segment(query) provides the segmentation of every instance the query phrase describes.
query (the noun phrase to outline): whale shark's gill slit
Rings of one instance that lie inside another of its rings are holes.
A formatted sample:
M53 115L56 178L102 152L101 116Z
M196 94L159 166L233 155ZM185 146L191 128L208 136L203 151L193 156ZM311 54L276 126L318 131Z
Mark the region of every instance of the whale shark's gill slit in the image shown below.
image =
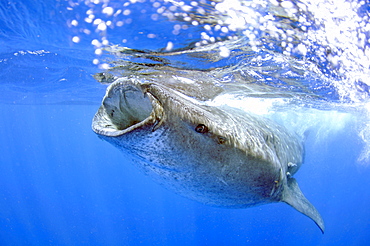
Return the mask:
M198 124L195 129L196 132L201 133L207 133L208 131L208 127L203 124Z
M152 131L153 132L157 130L161 125L163 121L163 119L156 119L156 120L153 125L152 128L151 132Z

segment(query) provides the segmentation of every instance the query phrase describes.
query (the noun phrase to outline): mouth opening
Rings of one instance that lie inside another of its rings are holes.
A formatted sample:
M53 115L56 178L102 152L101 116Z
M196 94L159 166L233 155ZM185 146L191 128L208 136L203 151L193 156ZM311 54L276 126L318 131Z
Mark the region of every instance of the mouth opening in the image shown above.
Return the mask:
M151 100L139 88L132 84L122 83L113 83L108 89L101 105L93 120L92 129L99 134L109 136L118 136L144 125L150 122L153 117L152 116L153 108Z

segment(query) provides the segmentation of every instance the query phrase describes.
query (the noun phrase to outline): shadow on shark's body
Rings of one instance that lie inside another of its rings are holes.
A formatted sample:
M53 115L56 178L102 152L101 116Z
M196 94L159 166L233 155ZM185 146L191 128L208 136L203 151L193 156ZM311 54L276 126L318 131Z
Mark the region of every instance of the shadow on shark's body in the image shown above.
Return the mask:
M109 86L101 106L93 119L92 128L102 138L111 143L133 158L136 165L156 181L184 196L208 205L230 208L244 208L264 204L283 201L309 217L324 231L324 223L319 213L309 201L305 198L293 176L301 166L303 157L303 146L296 136L283 127L265 118L227 107L213 107L204 105L175 90L161 84L150 82L139 82L134 79L119 79Z

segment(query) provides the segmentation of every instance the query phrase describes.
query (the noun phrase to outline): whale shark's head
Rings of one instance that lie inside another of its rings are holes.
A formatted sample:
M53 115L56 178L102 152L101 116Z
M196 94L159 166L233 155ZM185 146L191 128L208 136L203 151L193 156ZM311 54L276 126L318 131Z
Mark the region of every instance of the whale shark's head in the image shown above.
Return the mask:
M136 130L150 127L152 131L159 129L163 123L172 129L176 128L179 136L187 139L211 141L217 145L230 145L251 156L275 163L284 162L291 162L297 164L291 167L289 171L292 175L298 170L302 160L302 147L294 137L276 134L276 130L283 131L279 126L266 119L235 110L221 110L216 107L210 107L175 90L156 83L140 83L135 80L126 80L122 79L115 82L109 86L100 108L93 120L92 128L98 134L109 137L118 137ZM283 149L277 148L277 144L281 145ZM289 154L285 147L290 149ZM270 128L273 123L274 129Z

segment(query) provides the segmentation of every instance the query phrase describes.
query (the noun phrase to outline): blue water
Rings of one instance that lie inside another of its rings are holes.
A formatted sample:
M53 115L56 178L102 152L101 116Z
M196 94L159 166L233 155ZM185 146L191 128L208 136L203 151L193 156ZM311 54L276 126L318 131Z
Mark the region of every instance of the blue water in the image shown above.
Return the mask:
M91 75L102 70L91 61L98 58L90 41L100 37L94 26L83 23L80 29L70 25L71 20L82 18L91 5L80 1L78 6L70 7L73 1L0 1L0 204L0 245L333 245L368 245L370 238L370 168L364 163L359 163L358 159L364 148L364 142L357 136L363 124L350 124L322 141L317 142L318 136L313 134L307 136L304 165L295 176L304 194L320 212L326 224L326 232L322 234L313 222L284 203L271 204L247 209L225 209L210 207L181 197L159 186L137 170L117 149L98 138L91 130L91 121L105 92L106 85L98 84ZM124 31L113 30L105 36L113 43L117 44L125 37L127 47L152 50L166 47L168 37L174 37L163 28L162 36L154 41L141 33L151 33L169 24L171 30L174 23L163 21L148 25L148 16L132 20L133 25L124 25ZM132 13L146 7L148 12L153 11L153 3L131 6ZM186 45L189 40L181 36L171 40L178 47ZM111 6L121 5L125 2L111 1ZM195 28L192 39L197 39L200 35ZM92 33L84 35L81 29L90 29ZM80 42L71 41L74 36L80 36Z

